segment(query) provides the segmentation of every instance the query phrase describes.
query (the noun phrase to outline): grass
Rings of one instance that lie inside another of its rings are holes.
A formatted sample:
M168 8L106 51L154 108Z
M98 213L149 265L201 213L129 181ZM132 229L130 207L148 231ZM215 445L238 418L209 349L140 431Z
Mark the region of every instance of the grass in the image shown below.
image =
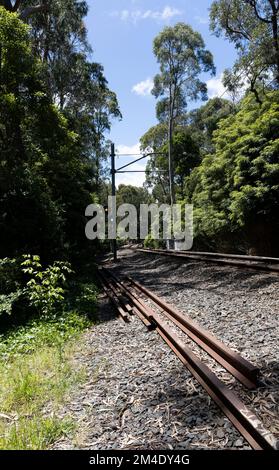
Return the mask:
M68 418L60 419L58 411L70 390L85 378L85 371L74 367L72 361L73 356L79 347L81 333L92 323L86 316L73 312L67 312L60 315L55 318L33 319L27 324L0 336L0 450L41 450L46 449L58 438L75 430L75 424Z

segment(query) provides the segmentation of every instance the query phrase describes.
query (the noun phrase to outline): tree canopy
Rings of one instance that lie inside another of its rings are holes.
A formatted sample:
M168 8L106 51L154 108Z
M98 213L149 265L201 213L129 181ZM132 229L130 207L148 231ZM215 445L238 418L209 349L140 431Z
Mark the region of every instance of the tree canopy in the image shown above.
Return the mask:
M279 93L268 93L268 95L260 108L252 95L247 96L242 103L238 112L221 121L218 128L214 133L215 152L205 157L200 165L187 180L189 202L194 203L195 211L196 236L203 235L209 239L221 240L225 233L228 240L235 231L238 235L242 232L248 242L249 246L262 253L271 253L276 251L276 240L279 234L278 214L279 200L279 141L278 137L279 115Z
M262 103L258 89L269 88L271 84L278 87L279 83L279 38L278 34L279 30L279 2L276 0L214 0L210 9L211 29L219 38L222 34L233 43L235 44L238 54L238 58L231 70L226 71L226 80L225 85L232 89L243 87L248 82L250 89L255 95L258 102Z
M199 98L207 99L207 91L206 84L201 81L199 77L202 72L210 72L215 73L212 54L205 49L205 45L201 35L193 30L190 26L183 23L178 23L174 26L164 28L162 32L154 39L153 50L158 62L160 66L160 73L155 76L154 81L154 87L152 91L156 98L161 98L157 105L157 116L159 120L168 122L168 143L169 190L171 203L175 203L174 176L173 139L174 124L176 120L186 109L189 100L195 100Z
M0 194L1 216L0 221L1 243L0 254L13 256L25 252L38 253L45 259L64 256L78 258L79 254L87 245L84 230L86 221L84 215L86 206L91 203L98 189L101 172L101 160L107 156L106 132L110 129L111 118L121 116L115 94L109 89L100 64L88 62L86 52L87 48L86 31L80 29L87 8L85 2L67 0L60 2L51 2L48 10L39 11L25 24L18 16L0 6L0 34L1 52L0 75L0 152L1 175ZM64 24L61 19L65 11L69 13ZM82 87L76 87L76 80L80 80ZM28 3L23 1L20 7L24 8ZM68 67L71 62L77 67Z

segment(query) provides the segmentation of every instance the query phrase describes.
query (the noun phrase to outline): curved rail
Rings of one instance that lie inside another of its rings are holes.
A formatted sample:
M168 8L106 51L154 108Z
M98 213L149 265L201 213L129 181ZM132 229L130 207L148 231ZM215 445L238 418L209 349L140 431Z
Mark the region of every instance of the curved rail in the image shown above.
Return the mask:
M253 256L225 254L218 253L175 251L176 250L148 249L135 249L137 251L145 253L162 255L167 256L176 257L182 259L191 259L199 261L216 263L219 264L230 265L235 267L263 271L274 273L279 273L279 259L277 258L259 257Z

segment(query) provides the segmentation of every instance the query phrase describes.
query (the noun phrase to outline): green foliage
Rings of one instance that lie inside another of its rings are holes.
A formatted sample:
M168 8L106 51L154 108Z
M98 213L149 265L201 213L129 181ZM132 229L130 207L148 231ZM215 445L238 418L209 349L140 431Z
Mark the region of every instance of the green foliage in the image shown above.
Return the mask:
M41 265L39 256L25 255L24 257L25 261L22 262L23 272L29 275L31 279L28 281L24 292L27 296L31 306L34 306L42 315L49 315L53 312L57 305L63 301L65 292L66 276L73 272L70 267L69 263L57 261L45 269Z
M37 2L21 1L20 12L34 6L34 14L28 18L29 27L23 23L18 16L0 7L1 73L0 82L0 207L2 216L0 220L0 256L15 257L23 253L39 253L44 261L52 261L58 258L66 258L77 261L88 248L89 243L84 235L85 218L83 214L87 206L92 202L93 192L97 189L101 172L101 160L106 157L107 151L105 132L110 129L111 117L120 117L116 95L108 89L102 66L88 60L87 55L89 51L83 19L87 12L86 2L77 2L73 0L64 0L60 2L50 2L46 11L37 9Z
M13 308L14 304L23 296L23 292L21 282L21 275L18 260L14 259L5 258L0 260L0 315L5 314L11 315Z
M128 185L121 184L118 188L116 197L116 201L117 207L119 207L124 204L129 204L133 205L136 209L137 213L137 239L140 239L140 209L141 204L151 204L151 198L146 188L141 188ZM126 219L127 213L122 217L117 218L119 222ZM123 237L125 237L125 233L123 233Z
M273 245L278 233L279 177L279 142L278 138L279 120L279 94L274 92L269 94L260 108L251 94L242 103L238 112L219 123L219 128L214 134L215 153L204 158L201 165L187 180L188 189L193 190L191 195L189 191L189 200L194 204L195 212L196 235L202 234L211 238L239 231L246 232L250 243L256 243L254 239L260 227L264 227L259 251L264 251L264 245L268 243Z
M274 0L214 0L210 8L211 29L217 37L224 36L234 44L238 53L238 59L231 70L226 71L225 78L226 84L235 97L242 86L248 81L251 91L253 91L258 102L262 101L259 95L259 91L269 86L271 75L274 79L274 84L278 89L279 81L279 37L278 33L279 9L279 4Z
M219 122L223 119L236 112L236 108L230 101L220 98L212 98L204 105L199 108L189 112L185 117L186 122L188 127L188 131L196 145L200 149L200 153L202 157L214 151L213 134L215 130L217 130Z
M168 123L168 151L169 195L171 203L175 203L173 133L176 121L181 114L186 111L188 100L207 99L207 88L205 83L200 80L200 74L203 72L210 72L215 75L215 70L212 53L205 49L205 44L201 35L193 30L190 26L184 23L178 23L172 27L165 27L161 33L154 39L153 48L154 53L160 66L160 73L155 76L154 81L154 87L152 92L156 98L161 98L157 105L157 118L162 123Z
M93 181L98 188L102 171L101 163L107 156L106 132L110 129L112 119L121 117L116 95L109 89L102 65L91 61L92 55L92 50L87 38L87 31L85 25L85 18L88 12L87 2L83 0L62 0L48 3L47 14L36 14L31 16L28 21L31 27L31 36L34 50L38 57L43 59L45 85L49 92L53 102L58 103L59 108L68 118L72 128L80 136L79 145L80 154L90 158L93 173L92 175ZM31 5L37 5L36 0L23 0L22 9Z
M5 313L11 316L14 303L22 296L23 292L22 290L18 290L15 292L13 292L9 294L0 294L0 316L4 313Z
M118 188L117 195L117 207L121 205L122 204L130 204L134 205L137 209L139 212L140 208L140 204L148 204L150 201L150 196L148 192L145 188L133 187L135 186L120 184Z
M5 450L46 450L53 443L63 436L66 436L74 431L75 427L75 423L69 419L61 419L58 417L51 417L47 418L40 418L31 420L23 419L18 423L11 426L11 428L6 428L4 437L0 437L0 449Z
M96 312L96 308L98 291L95 285L91 283L87 282L80 282L76 287L76 295L72 301L71 306L78 311L80 311L87 315L90 318L92 318Z
M179 23L172 27L167 27L155 38L153 50L156 57L160 65L160 73L155 77L153 93L157 98L161 97L166 99L169 104L171 99L173 101L174 113L178 114L181 109L185 108L188 99L197 99L199 96L206 97L206 85L199 80L199 74L203 71L208 71L215 72L212 55L205 47L204 41L199 33L194 31L190 26L183 23Z
M74 432L75 426L70 418L61 419L58 414L58 407L65 399L69 390L85 378L84 370L73 367L72 358L78 347L78 339L80 335L90 324L86 316L79 312L66 312L62 315L46 319L38 318L31 321L26 325L0 336L0 449L23 450L36 450L45 449L61 436ZM45 410L51 406L52 413L47 417Z
M9 293L15 290L20 286L20 274L19 263L17 259L3 258L5 259L0 259L0 293Z
M77 311L67 310L68 301L64 303L64 311L52 315L33 318L23 326L11 328L4 333L0 334L0 450L41 450L46 449L59 438L74 433L76 427L70 417L60 418L59 409L64 402L70 390L81 382L85 380L86 375L84 370L73 365L73 358L79 348L80 338L81 333L93 324L78 298L76 303ZM91 310L96 308L96 288L92 285L85 286L76 282L75 289L87 296L87 300L91 302ZM38 258L29 258L28 269L33 272L41 272L41 268ZM54 277L60 278L61 272L54 270Z
M2 361L22 356L24 354L30 354L45 347L59 347L65 342L77 336L85 329L90 326L90 322L87 316L86 310L81 310L75 311L66 311L48 318L35 318L29 321L26 325L18 327L0 335L0 357ZM96 295L95 298L91 298L91 308L96 307Z
M162 123L152 128L142 137L141 142L142 148L151 146L155 138L156 144L155 151L161 154L150 158L147 164L146 171L146 186L152 188L153 199L161 201L168 202L169 189L168 188L168 145L165 139L165 134L162 133L162 139L157 138L163 129ZM180 197L184 197L184 180L201 161L200 149L198 143L198 139L194 140L188 127L182 128L182 126L174 132L173 139L173 154L174 180L176 187L176 195Z

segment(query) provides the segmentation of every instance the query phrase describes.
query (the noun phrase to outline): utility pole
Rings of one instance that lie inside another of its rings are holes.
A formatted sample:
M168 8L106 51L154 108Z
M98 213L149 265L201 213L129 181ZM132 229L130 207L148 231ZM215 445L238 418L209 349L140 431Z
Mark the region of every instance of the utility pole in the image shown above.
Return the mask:
M169 123L169 136L168 149L169 169L169 180L170 196L170 200L171 206L172 208L175 203L175 198L174 181L173 160L173 125L171 117L170 116Z
M112 247L114 262L117 262L117 251L116 230L116 205L113 200L112 209L112 215L111 213L112 220L111 220L113 228L113 232ZM113 142L111 145L111 172L112 192L112 196L114 200L115 198L116 193L115 176L116 172L115 167L115 146Z
M174 98L172 94L172 88L170 84L169 97L170 101L169 104L169 109L168 132L168 149L169 171L169 184L170 196L171 212L173 215L173 207L176 202L175 194L174 181L174 175L173 152L173 114ZM171 240L169 240L168 245L169 248L174 249L175 247L175 243L173 233L173 225L171 228L172 231L171 236Z

